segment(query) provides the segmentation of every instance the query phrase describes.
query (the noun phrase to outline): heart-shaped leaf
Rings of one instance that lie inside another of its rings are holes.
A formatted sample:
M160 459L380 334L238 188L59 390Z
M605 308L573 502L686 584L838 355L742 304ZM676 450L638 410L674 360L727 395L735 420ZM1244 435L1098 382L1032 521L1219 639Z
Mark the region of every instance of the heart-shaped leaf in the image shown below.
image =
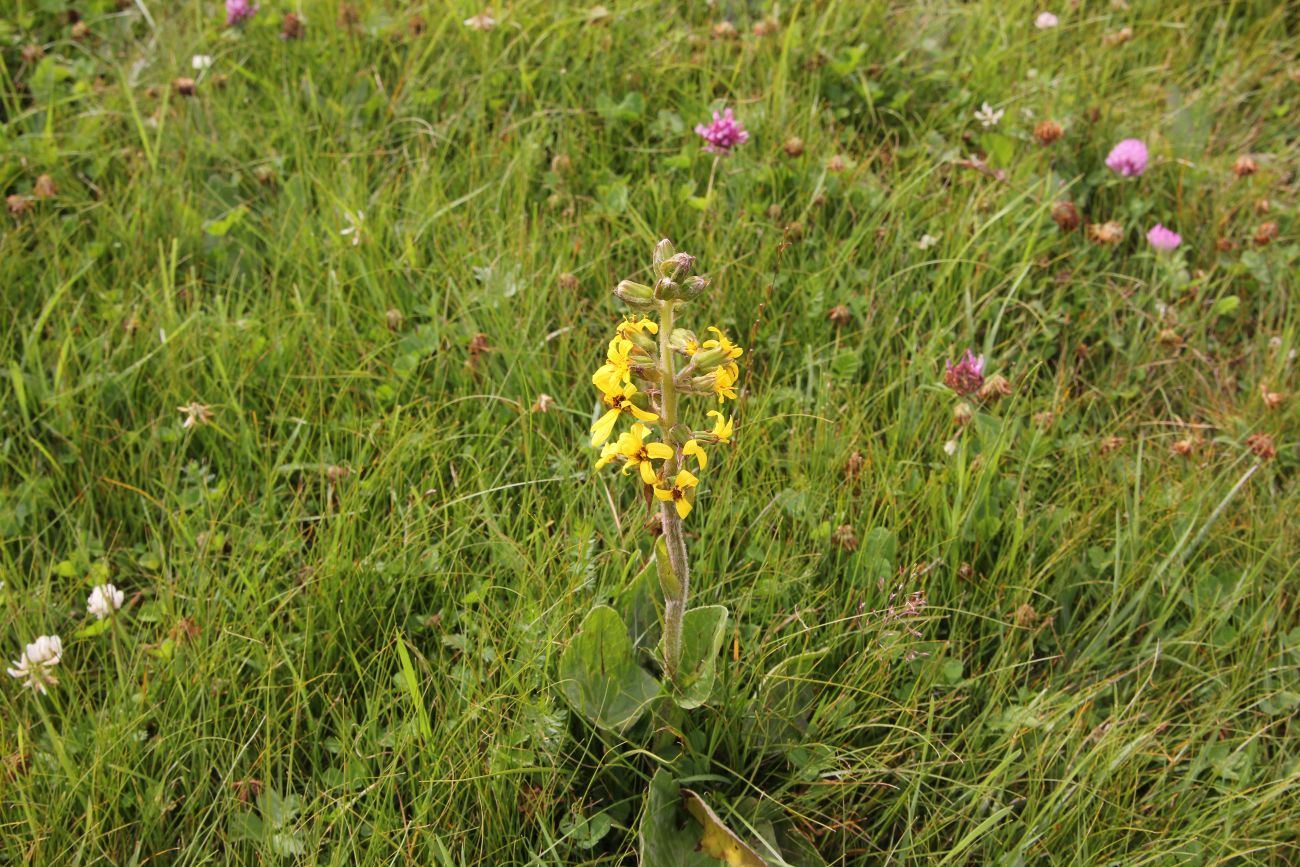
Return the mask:
M729 612L725 606L715 605L690 609L684 614L681 663L675 679L675 700L680 707L687 709L698 707L706 702L711 694L716 677L716 662L724 637Z
M659 691L659 684L650 674L638 665L634 648L622 619L612 607L602 605L595 608L587 615L578 633L561 655L559 666L561 691L572 708L596 726L621 734L638 720Z

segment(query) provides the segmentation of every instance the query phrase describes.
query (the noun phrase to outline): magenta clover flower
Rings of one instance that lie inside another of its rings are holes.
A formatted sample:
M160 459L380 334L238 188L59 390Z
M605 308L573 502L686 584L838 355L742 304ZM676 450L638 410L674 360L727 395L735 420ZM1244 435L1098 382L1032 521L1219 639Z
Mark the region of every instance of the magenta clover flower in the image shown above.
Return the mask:
M226 10L226 26L231 27L253 17L258 12L259 7L253 5L251 0L226 0L225 6Z
M983 371L985 360L983 356L975 356L972 351L968 349L965 354L956 365L947 361L944 382L958 394L964 396L978 392L984 383Z
M735 118L732 110L728 108L721 113L713 112L713 122L707 125L700 124L695 127L694 132L706 141L705 150L720 155L728 155L735 146L745 143L749 138L749 134Z
M1137 139L1126 139L1119 142L1110 152L1105 161L1108 168L1125 177L1134 177L1142 175L1148 164L1149 156L1147 148L1143 142Z
M1152 247L1160 251L1171 251L1180 246L1182 240L1180 234L1158 223L1147 232L1147 240Z

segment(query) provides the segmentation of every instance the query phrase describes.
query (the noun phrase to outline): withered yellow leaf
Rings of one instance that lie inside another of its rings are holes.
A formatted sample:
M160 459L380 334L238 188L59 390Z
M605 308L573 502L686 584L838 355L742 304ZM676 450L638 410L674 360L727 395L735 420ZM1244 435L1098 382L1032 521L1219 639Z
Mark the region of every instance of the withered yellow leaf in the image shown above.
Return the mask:
M687 811L704 827L699 849L706 854L732 867L770 867L766 861L725 825L717 815L698 794L684 787L681 791L686 801Z

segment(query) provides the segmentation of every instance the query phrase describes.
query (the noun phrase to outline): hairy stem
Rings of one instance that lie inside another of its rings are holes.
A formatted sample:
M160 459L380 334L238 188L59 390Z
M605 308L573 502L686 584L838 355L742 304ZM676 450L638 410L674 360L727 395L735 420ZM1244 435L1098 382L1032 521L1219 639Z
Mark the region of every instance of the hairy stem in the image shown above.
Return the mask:
M665 593L664 638L664 660L666 672L670 679L675 678L681 662L683 622L689 588L689 569L681 522L672 501L662 501L660 506L663 531L671 568L677 580L678 593L674 594ZM670 431L677 422L677 401L674 358L670 345L671 334L674 327L674 301L663 301L660 306L659 341L661 377L661 412L660 423L664 440L674 448L674 456L665 461L664 470L666 481L671 485L677 471L676 451L681 444L672 441Z

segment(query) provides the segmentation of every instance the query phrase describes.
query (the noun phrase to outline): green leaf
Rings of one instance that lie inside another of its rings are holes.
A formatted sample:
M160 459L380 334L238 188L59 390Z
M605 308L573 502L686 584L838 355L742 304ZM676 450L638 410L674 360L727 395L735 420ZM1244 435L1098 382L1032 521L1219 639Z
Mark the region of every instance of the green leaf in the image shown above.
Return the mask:
M646 800L646 807L639 826L639 862L642 867L717 867L717 861L698 851L701 839L700 829L681 811L681 790L669 771L660 768L652 778Z
M655 562L661 590L665 598L675 598L681 594L681 583L672 568L669 554L665 540L661 537L655 542Z
M239 205L228 212L220 218L203 223L203 231L211 237L223 237L242 220L249 210L246 205Z
M771 668L760 683L758 697L750 712L747 722L748 732L762 751L778 751L801 745L808 728L815 697L812 687L812 674L816 664L827 651L820 649L788 657Z
M615 599L615 607L623 618L634 647L643 652L651 652L659 644L661 633L661 618L658 604L659 590L655 560L648 560Z
M597 726L621 734L638 720L659 692L659 683L637 664L635 651L622 619L612 607L602 605L595 608L587 615L580 630L561 655L559 666L561 692L574 710Z
M79 629L74 633L74 637L79 638L86 638L98 636L108 631L111 626L111 620L107 618L100 620L96 620Z
M897 552L897 538L890 529L882 527L874 527L867 532L862 540L859 556L865 578L872 583L879 579L887 579L894 575Z
M677 704L684 709L692 709L705 703L711 694L716 677L716 662L725 634L728 612L725 606L715 605L690 609L684 614L681 664L675 679L676 693L674 697Z
M1228 295L1217 300L1212 307L1212 314L1216 316L1228 315L1233 313L1240 306L1240 298L1235 295Z
M561 829L572 842L582 849L591 849L613 828L613 820L608 811L603 811L589 817L581 814L570 814L561 824Z
M417 678L404 638L399 635L396 644L403 676L403 681L416 713L418 728L425 743L431 742L433 738L433 733L427 707L423 701Z

